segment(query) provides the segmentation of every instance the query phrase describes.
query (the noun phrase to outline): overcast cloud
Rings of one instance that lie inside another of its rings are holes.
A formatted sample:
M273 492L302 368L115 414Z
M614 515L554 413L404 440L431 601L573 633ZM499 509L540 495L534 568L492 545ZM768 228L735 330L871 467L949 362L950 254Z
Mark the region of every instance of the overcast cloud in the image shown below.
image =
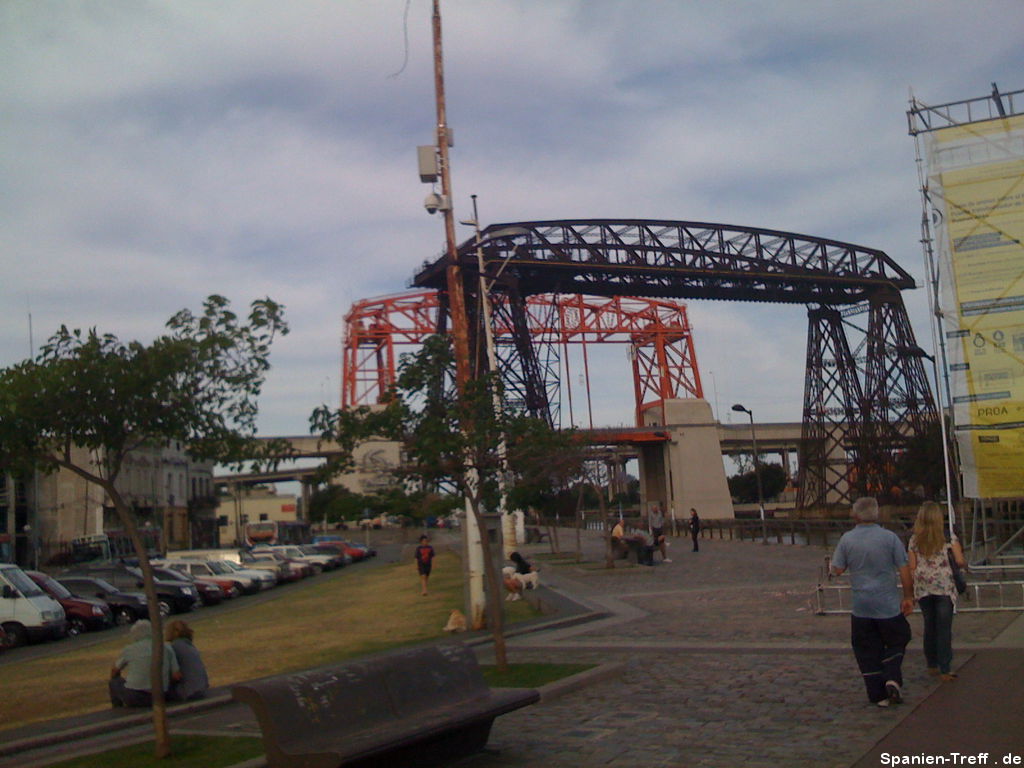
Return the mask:
M264 434L304 434L309 413L321 401L338 402L342 317L354 300L405 290L416 267L443 248L442 222L424 213L414 147L431 142L435 123L429 0L405 0L150 2L132 0L80 3L16 0L0 5L0 307L0 367L29 355L29 312L37 348L61 323L146 340L181 306L197 307L210 292L226 294L238 308L265 294L285 304L293 333L275 346L260 419ZM766 227L844 240L884 250L923 282L917 173L905 116L910 88L929 104L983 96L995 80L1004 91L1024 88L1024 6L1017 0L998 2L763 2L718 0L711 2L445 0L443 5L448 114L457 142L452 154L456 215L469 217L469 194L479 194L482 222L572 218L662 218ZM728 421L730 403L745 402L759 421L800 420L807 316L802 307L691 301L690 315L707 397ZM632 420L632 388L625 348L616 347L592 359L593 411L597 424L626 424ZM905 296L921 346L931 348L923 290Z

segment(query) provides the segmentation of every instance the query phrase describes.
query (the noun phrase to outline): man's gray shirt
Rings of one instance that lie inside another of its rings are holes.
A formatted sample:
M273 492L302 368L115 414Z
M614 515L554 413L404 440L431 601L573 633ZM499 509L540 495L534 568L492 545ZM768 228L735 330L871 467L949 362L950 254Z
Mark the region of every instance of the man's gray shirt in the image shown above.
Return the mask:
M858 525L841 537L832 558L833 567L849 571L852 588L852 614L857 617L882 619L891 618L901 613L901 592L897 582L897 570L908 563L907 552L897 535L875 523Z

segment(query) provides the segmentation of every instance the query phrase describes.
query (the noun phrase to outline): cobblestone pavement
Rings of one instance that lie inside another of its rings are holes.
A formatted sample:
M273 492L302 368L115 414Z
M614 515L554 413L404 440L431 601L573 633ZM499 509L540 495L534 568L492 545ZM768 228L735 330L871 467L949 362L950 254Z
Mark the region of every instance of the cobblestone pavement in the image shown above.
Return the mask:
M885 710L868 704L849 644L849 617L814 615L813 594L827 553L825 548L726 541L702 541L700 553L691 553L680 539L670 551L673 562L650 568L619 564L610 572L592 563L600 559L601 541L593 534L584 540L585 564L561 564L545 558L542 546L531 549L544 581L555 589L616 613L613 618L560 630L532 634L510 641L510 661L625 662L624 675L497 719L486 752L464 761L465 768L604 766L850 766L871 748L939 684L926 675L920 647L920 617L912 617L914 636L904 665L906 704ZM990 642L1018 614L959 614L954 629L955 645ZM955 663L967 661L970 651L960 650Z

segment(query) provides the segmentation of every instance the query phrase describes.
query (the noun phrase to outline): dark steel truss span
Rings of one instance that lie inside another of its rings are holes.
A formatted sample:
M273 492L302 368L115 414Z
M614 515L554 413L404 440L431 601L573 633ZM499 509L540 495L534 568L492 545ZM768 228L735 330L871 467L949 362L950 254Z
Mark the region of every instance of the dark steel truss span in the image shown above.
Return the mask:
M804 415L804 457L800 469L800 507L850 502L856 495L871 493L884 499L895 492L895 458L908 439L920 433L937 414L899 291L915 287L913 278L882 251L818 237L757 228L693 222L641 220L564 220L497 224L483 230L479 246L475 240L465 242L457 250L469 296L479 283L478 248L482 251L484 275L495 291L510 296L510 310L524 297L546 293L686 299L709 299L806 304L809 308ZM414 278L415 286L445 290L444 262L427 264ZM529 351L525 331L514 331L524 380L540 369L535 350ZM538 413L546 412L544 382L523 380L523 399ZM846 317L867 307L868 327L854 348L847 337L853 327ZM470 319L471 327L480 327L479 320Z
M507 286L515 284L522 294L557 293L607 296L626 295L655 297L721 299L797 303L846 304L861 302L881 288L914 288L913 278L881 251L832 240L771 230L692 222L635 220L568 220L489 225L482 233L485 272ZM444 264L439 261L422 269L414 278L414 285L444 290ZM476 244L472 239L459 246L459 257L466 272L476 273Z

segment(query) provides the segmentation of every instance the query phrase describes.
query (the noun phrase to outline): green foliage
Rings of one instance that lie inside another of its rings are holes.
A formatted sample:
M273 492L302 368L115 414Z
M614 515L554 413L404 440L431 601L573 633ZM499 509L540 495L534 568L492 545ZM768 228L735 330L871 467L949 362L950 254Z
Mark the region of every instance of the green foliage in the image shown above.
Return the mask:
M254 451L248 438L255 433L256 402L269 364L267 358L274 335L287 333L281 306L268 299L253 302L247 324L241 324L222 296L210 296L200 317L184 309L168 321L169 332L147 345L137 342L122 343L114 335L60 328L35 359L0 371L0 462L8 466L49 469L70 465L73 446L100 452L104 463L98 475L113 482L127 452L148 442L185 442L194 457L233 462ZM281 446L262 448L268 456Z
M732 476L727 480L731 496L739 503L752 503L758 501L757 478L754 471L751 471ZM774 463L767 463L760 466L763 495L766 501L774 499L785 489L787 482L786 473L780 464Z
M510 498L523 506L562 486L581 469L583 457L582 445L574 431L554 431L544 422L506 404L495 409L495 397L500 397L500 384L494 376L485 376L468 382L458 397L453 380L454 360L449 337L438 335L428 338L418 353L403 357L395 390L384 406L337 411L322 406L311 415L311 428L327 440L336 440L342 447L342 457L331 465L329 472L343 471L350 463L351 451L359 441L373 436L401 440L406 460L399 472L404 479L413 478L426 488L450 487L484 508L497 507L499 477L503 468L500 450L503 440L509 472L505 478ZM471 482L474 474L480 479L478 485Z
M158 759L153 757L153 742L144 742L108 751L79 757L53 764L53 768L189 768L201 765L207 768L220 768L233 765L260 757L264 752L261 739L255 738L184 735L176 737L173 752L168 758Z
M897 456L896 467L898 482L905 490L904 499L908 500L917 498L933 500L945 496L945 479L941 424L936 420L928 424L924 431L910 439L903 451Z
M335 523L360 519L363 515L363 510L368 507L368 497L354 492L342 486L329 486L315 491L310 500L310 520L316 524L325 520L329 523Z
M530 664L511 664L506 671L499 671L496 667L489 665L482 665L481 669L485 680L489 686L507 688L532 688L539 687L563 678L582 673L597 666L592 664L577 664L534 663Z

